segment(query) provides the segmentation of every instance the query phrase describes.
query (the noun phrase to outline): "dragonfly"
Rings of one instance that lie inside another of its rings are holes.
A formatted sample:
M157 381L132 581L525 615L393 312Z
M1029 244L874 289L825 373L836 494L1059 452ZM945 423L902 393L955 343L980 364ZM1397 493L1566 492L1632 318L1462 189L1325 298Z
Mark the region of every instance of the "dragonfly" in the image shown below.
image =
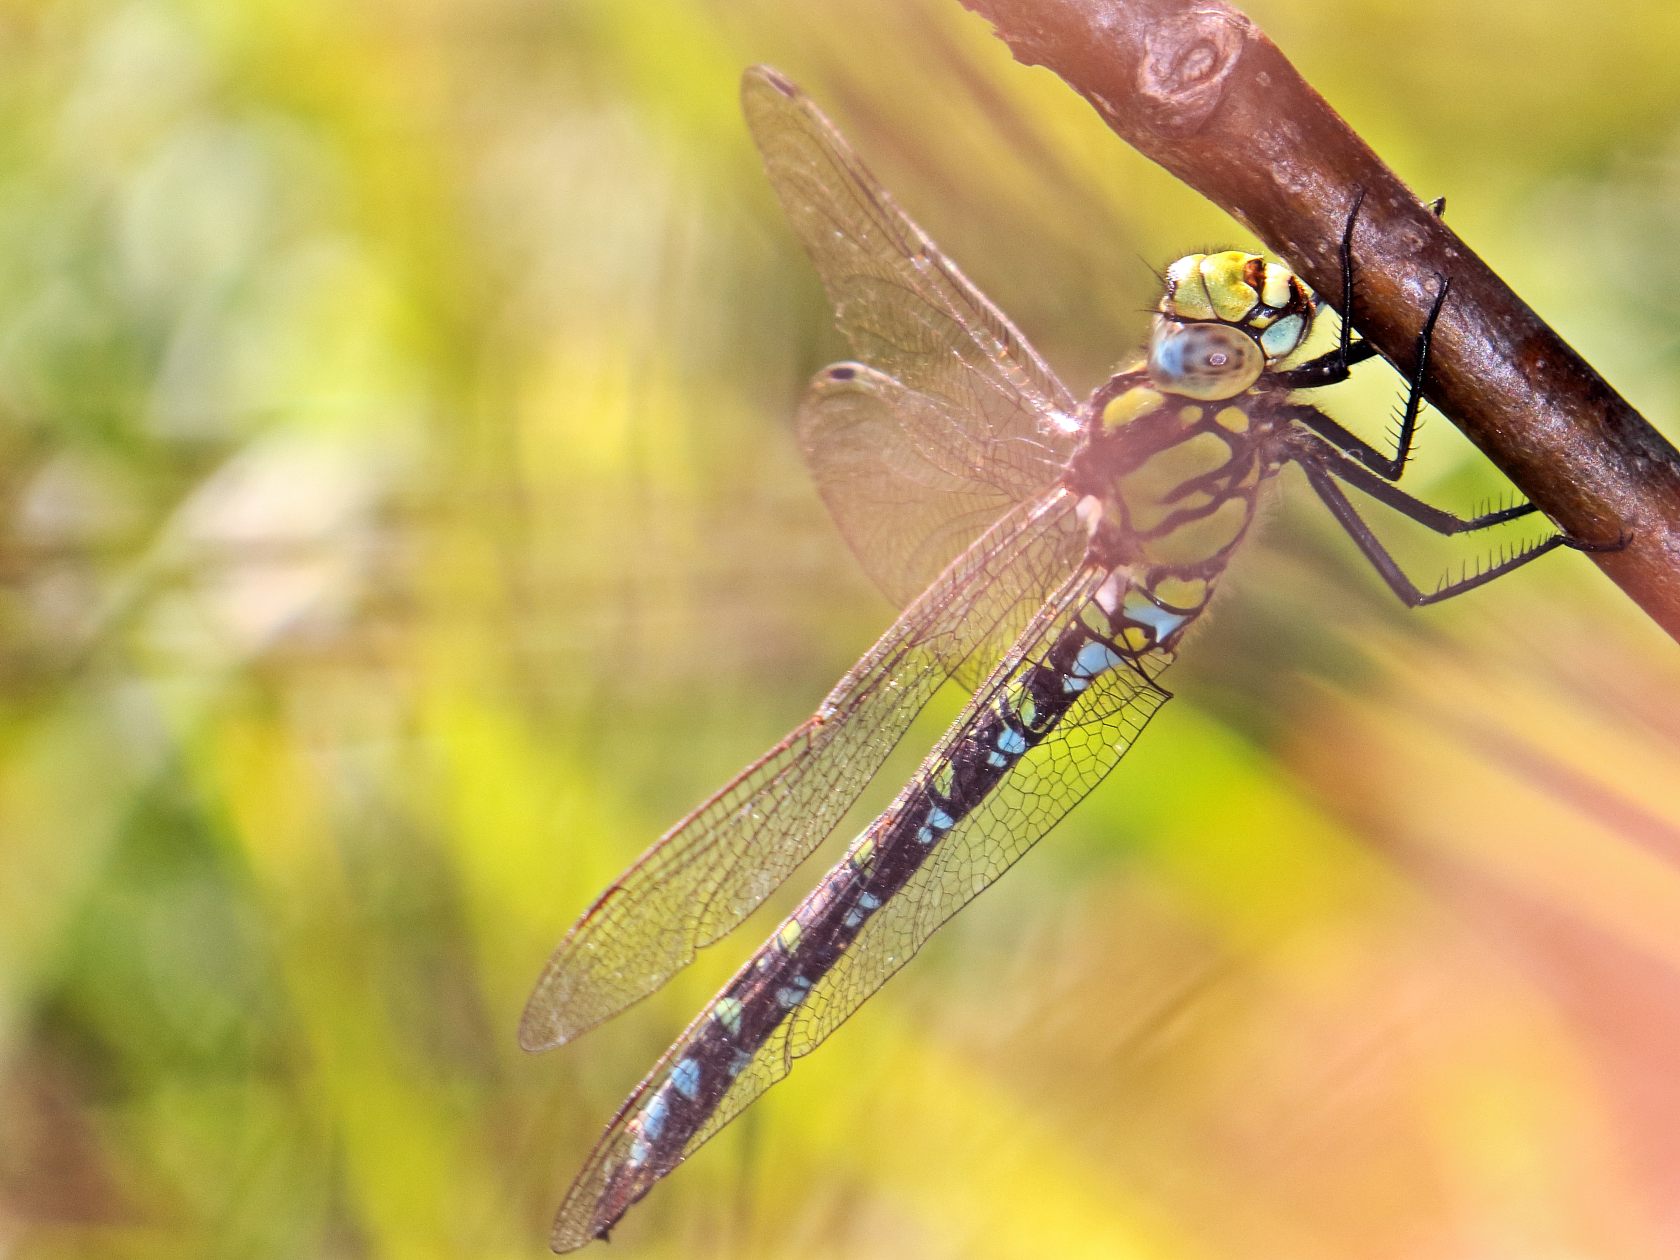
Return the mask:
M1263 487L1293 464L1384 581L1408 606L1428 605L1478 587L1560 546L1593 547L1557 531L1470 575L1425 591L1408 577L1355 508L1357 494L1446 536L1483 530L1535 512L1527 502L1464 518L1423 502L1399 487L1415 432L1433 334L1450 286L1441 278L1421 331L1393 451L1382 453L1299 396L1343 380L1376 349L1352 333L1354 201L1341 239L1342 326L1336 348L1293 366L1323 302L1285 263L1242 251L1187 255L1168 266L1144 357L1078 401L1023 336L903 212L814 103L775 69L755 66L743 76L743 111L777 196L819 274L857 358L819 371L797 411L800 442L826 505L863 565L903 612L809 718L664 834L592 904L548 960L521 1019L520 1044L533 1051L565 1044L655 990L754 911L835 828L935 691L954 677L971 697L887 808L662 1056L610 1123L558 1209L550 1242L561 1253L606 1236L629 1208L834 1032L951 917L1018 860L1114 767L1171 694L1160 681L1252 526Z

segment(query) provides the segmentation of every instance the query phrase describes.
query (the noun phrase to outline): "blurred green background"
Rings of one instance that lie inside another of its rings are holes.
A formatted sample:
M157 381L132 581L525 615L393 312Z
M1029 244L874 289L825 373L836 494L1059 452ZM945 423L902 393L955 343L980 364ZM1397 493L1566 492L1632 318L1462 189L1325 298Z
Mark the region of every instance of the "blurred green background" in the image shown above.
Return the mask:
M813 93L912 212L1083 393L1141 340L1156 267L1190 248L1252 244L1222 214L1121 145L1047 71L1022 69L954 0L6 1L0 26L0 1256L539 1256L558 1195L623 1095L774 919L766 914L655 998L564 1051L526 1058L512 1035L528 984L575 914L663 827L804 715L891 618L825 519L790 433L801 382L843 347L759 170L735 104L740 69L769 60ZM1680 665L1673 646L1583 558L1563 553L1458 604L1406 613L1292 478L1170 682L1179 696L1108 784L825 1047L625 1220L612 1256L1223 1257L1670 1257L1680 1251ZM1680 434L1680 9L1665 3L1252 0L1247 9L1421 196L1447 195L1452 225L1667 435ZM1412 474L1422 494L1459 509L1507 489L1437 417ZM1323 401L1342 420L1380 435L1400 382L1379 364ZM1392 528L1426 582L1466 553ZM925 748L953 696L906 743Z

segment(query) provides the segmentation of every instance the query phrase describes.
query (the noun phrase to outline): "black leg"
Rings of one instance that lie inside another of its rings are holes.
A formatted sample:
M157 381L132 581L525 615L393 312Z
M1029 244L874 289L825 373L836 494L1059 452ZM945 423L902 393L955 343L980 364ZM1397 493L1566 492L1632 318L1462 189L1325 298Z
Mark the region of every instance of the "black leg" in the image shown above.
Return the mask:
M1562 533L1555 534L1509 556L1475 574L1442 584L1432 592L1424 592L1406 575L1394 558L1359 515L1327 469L1313 461L1302 461L1302 467L1310 483L1341 526L1396 595L1409 607L1418 607L1436 603L1484 585L1564 545L1579 545ZM1441 532L1457 532L1499 523L1496 519L1479 524L1473 519L1459 524L1459 529ZM1414 500L1415 507L1458 521L1447 514ZM1413 518L1422 521L1425 517L1408 512ZM1521 505L1524 510L1533 510L1532 505Z
M1352 367L1377 356L1377 349L1366 340L1349 340L1347 336L1349 324L1344 317L1342 325L1343 343L1335 349L1288 370L1275 372L1271 378L1278 388L1291 391L1318 388L1342 382L1350 376Z
M1288 457L1300 465L1318 496L1394 593L1411 608L1432 604L1480 587L1562 546L1589 551L1615 550L1627 543L1626 535L1609 544L1584 542L1560 532L1502 558L1487 568L1425 592L1410 579L1354 507L1338 480L1439 534L1448 536L1490 528L1537 512L1535 504L1524 503L1468 517L1460 517L1403 492L1397 485L1408 461L1423 397L1433 333L1450 288L1450 279L1443 277L1417 340L1414 370L1410 379L1393 455L1384 455L1325 414L1307 405L1279 405L1276 412L1297 424L1284 449ZM1363 193L1361 189L1349 214L1341 244L1343 317L1339 347L1273 379L1286 390L1307 389L1346 380L1351 366L1376 354L1368 342L1351 340L1353 273L1352 236ZM1444 215L1445 198L1429 203L1436 216Z
M1354 284L1352 243L1355 225L1365 194L1362 187L1357 192L1345 222L1339 249L1339 258L1342 284L1341 319L1338 347L1287 371L1277 373L1274 379L1281 388L1292 390L1316 388L1346 380L1353 365L1373 357L1377 352L1365 341L1354 342L1352 338L1352 308Z
M1337 383L1349 377L1351 367L1376 356L1377 352L1366 340L1352 340L1353 263L1352 244L1354 227L1364 196L1364 189L1359 189L1345 225L1339 251L1342 287L1340 343L1337 348L1292 369L1275 374L1274 379L1280 387L1291 390L1309 389ZM1444 217L1446 199L1440 196L1428 204L1437 218Z
M1443 277L1428 315L1417 339L1416 364L1409 385L1393 455L1383 455L1345 428L1314 408L1301 408L1299 418L1303 424L1388 481L1397 482L1403 473L1415 434L1427 376L1429 356L1434 330L1450 288L1450 281Z
M1488 528L1533 514L1539 509L1532 503L1522 503L1469 517L1461 517L1427 503L1404 491L1328 441L1314 434L1298 433L1289 444L1290 457L1307 469L1321 472L1343 482L1437 533L1448 536ZM1290 408L1292 416L1306 423L1305 408Z

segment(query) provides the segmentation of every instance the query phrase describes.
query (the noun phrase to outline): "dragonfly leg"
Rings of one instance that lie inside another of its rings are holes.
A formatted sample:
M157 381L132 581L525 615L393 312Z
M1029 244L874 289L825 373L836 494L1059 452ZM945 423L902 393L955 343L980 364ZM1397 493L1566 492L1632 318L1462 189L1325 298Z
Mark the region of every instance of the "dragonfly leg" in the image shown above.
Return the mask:
M1430 348L1435 327L1450 288L1450 281L1443 277L1417 340L1416 365L1410 380L1397 434L1394 455L1383 455L1346 428L1314 408L1302 408L1297 416L1302 423L1346 454L1389 482L1399 482L1409 459L1426 383Z
M1342 285L1340 333L1338 347L1290 370L1276 374L1276 380L1281 387L1291 390L1316 388L1347 380L1352 366L1375 356L1375 348L1363 339L1355 341L1352 336L1352 311L1354 276L1352 244L1354 229L1365 194L1361 187L1357 192L1345 223L1339 247L1339 259Z
M1290 457L1307 469L1315 469L1341 481L1437 533L1449 536L1492 527L1533 514L1539 510L1532 502L1524 502L1467 517L1462 517L1423 501L1377 473L1330 442L1315 435L1301 434L1290 444ZM1290 409L1294 418L1307 422L1306 408Z
M1581 545L1564 533L1556 533L1473 574L1443 583L1433 591L1424 591L1403 571L1393 556L1359 515L1340 486L1324 467L1309 462L1301 464L1309 482L1342 528L1352 539L1393 592L1409 607L1418 607L1436 603L1484 585L1560 547ZM1425 512L1459 520L1426 504L1416 503L1417 513L1408 512L1414 519L1423 520ZM1460 529L1484 528L1473 519L1460 522Z
M1354 273L1352 245L1354 226L1364 198L1364 191L1360 188L1346 220L1339 248L1342 289L1340 339L1336 348L1287 371L1277 373L1275 379L1282 388L1293 390L1310 389L1338 383L1348 378L1352 367L1375 356L1378 352L1368 341L1352 338L1352 312ZM1437 217L1444 217L1445 201L1443 196L1428 204Z
M1440 585L1435 591L1423 591L1406 573L1354 507L1338 479L1441 535L1453 535L1487 529L1537 512L1535 504L1524 503L1463 518L1407 494L1321 439L1303 435L1290 447L1290 456L1301 466L1317 495L1394 593L1411 608L1436 603L1477 588L1560 547L1595 552L1615 550L1627 544L1626 534L1609 543L1579 540L1561 531L1506 556L1480 571Z

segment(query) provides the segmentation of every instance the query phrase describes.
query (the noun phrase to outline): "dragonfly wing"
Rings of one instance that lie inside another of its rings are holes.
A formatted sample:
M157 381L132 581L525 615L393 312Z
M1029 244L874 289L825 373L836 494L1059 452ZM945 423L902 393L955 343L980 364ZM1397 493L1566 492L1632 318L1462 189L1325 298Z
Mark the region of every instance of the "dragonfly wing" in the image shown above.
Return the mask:
M933 856L868 921L858 936L736 1079L711 1121L696 1134L690 1153L791 1070L794 1060L813 1051L916 953L939 927L987 888L1063 818L1119 761L1168 694L1128 667L1103 674L1085 692L1054 731L1019 760L986 799L940 840ZM993 673L924 764L923 775L933 775L939 763L966 744L1025 662L1042 659L1060 628L1046 618L1027 631L1027 650ZM1150 661L1151 674L1159 674L1166 661Z
M803 93L772 69L755 66L742 79L743 108L773 187L828 291L839 325L861 360L928 402L897 417L901 429L949 471L967 470L987 495L1002 490L1006 500L1028 497L1064 465L1077 433L1075 400L1022 334L944 255L874 179L836 129ZM883 586L906 598L915 592L890 565ZM825 473L821 460L812 460L820 480Z
M761 904L835 827L914 718L956 665L982 646L1018 632L1046 596L1079 565L1085 543L1067 492L1057 489L1010 512L947 568L840 683L813 716L654 843L586 912L550 958L529 1000L519 1028L522 1047L534 1051L565 1043L653 991Z
M798 413L798 428L805 455L829 511L858 558L891 600L903 607L958 554L1016 502L1038 494L1062 472L1061 465L1040 462L1038 446L1014 461L1002 459L1002 440L972 431L947 399L914 390L870 366L845 362L825 369L812 380Z
M1048 832L1114 768L1170 694L1153 682L1169 663L1162 656L1100 675L1050 735L1030 749L979 807L962 819L939 843L935 854L869 922L791 1021L779 1061L762 1064L772 1081L790 1070L792 1059L810 1053L914 955L937 929L994 882ZM978 720L993 704L1015 671L998 672L945 740L944 753L972 738ZM1046 638L1034 650L1039 653L1049 646Z
M558 1251L604 1234L630 1205L789 1071L795 1059L812 1051L913 955L936 929L995 880L1058 822L1120 759L1168 694L1153 681L1167 661L1159 654L1107 658L1115 664L1082 685L1058 722L997 776L987 794L936 836L902 823L905 817L926 817L929 785L967 774L999 745L998 713L1033 671L1065 680L1071 623L1105 578L1081 569L1031 623L894 804L658 1063L603 1136L559 1209L553 1239ZM912 868L893 894L871 904L868 892L895 861ZM889 853L886 837L894 833L921 853ZM882 843L866 864L859 857L861 845L878 838ZM832 929L843 925L854 934L837 938ZM772 1001L761 1000L765 985L774 986Z

